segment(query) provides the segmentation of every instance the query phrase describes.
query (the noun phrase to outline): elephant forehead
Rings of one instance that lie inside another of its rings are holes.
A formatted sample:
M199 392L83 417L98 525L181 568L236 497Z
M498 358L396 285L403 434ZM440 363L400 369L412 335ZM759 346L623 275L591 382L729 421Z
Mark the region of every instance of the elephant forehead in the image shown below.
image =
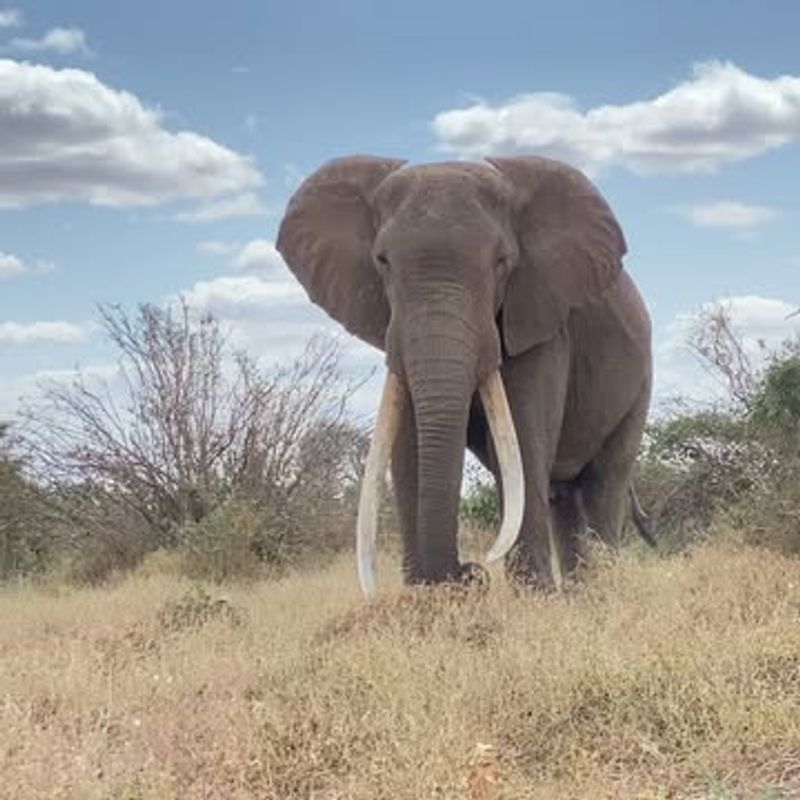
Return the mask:
M464 162L445 162L405 167L388 176L379 187L375 197L376 205L383 214L389 215L401 212L425 216L437 211L441 214L452 214L460 208L475 210L476 204L488 210L500 209L507 205L510 197L508 188L500 176L486 165Z

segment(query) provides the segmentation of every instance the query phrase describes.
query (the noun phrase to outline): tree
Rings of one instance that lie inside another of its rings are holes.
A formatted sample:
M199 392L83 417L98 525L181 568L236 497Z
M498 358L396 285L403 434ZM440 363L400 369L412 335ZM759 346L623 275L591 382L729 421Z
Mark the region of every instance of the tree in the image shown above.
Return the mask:
M688 346L698 357L702 366L713 376L718 379L727 390L729 398L736 404L746 408L758 381L758 372L745 349L740 334L735 330L728 307L723 303L716 303L700 311L688 335Z
M142 304L133 316L118 307L101 307L102 326L119 355L117 379L95 384L80 374L72 383L49 383L24 411L24 442L29 461L40 483L57 496L70 524L63 527L69 538L100 537L112 550L111 562L135 563L144 551L184 543L187 526L194 529L234 497L245 497L281 525L282 536L301 530L295 496L319 500L322 486L327 497L341 497L340 484L356 481L365 449L363 431L346 419L347 401L354 387L341 378L339 344L325 336L312 337L301 357L287 367L265 371L246 355L230 350L219 322L210 314L196 315L184 302L168 309Z

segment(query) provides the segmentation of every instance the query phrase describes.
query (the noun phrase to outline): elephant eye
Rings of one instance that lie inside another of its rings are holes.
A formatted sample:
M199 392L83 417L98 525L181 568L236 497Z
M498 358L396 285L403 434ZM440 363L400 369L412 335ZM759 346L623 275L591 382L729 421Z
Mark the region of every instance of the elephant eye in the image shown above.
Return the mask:
M382 267L387 268L390 266L388 257L384 252L380 252L375 255L376 260Z

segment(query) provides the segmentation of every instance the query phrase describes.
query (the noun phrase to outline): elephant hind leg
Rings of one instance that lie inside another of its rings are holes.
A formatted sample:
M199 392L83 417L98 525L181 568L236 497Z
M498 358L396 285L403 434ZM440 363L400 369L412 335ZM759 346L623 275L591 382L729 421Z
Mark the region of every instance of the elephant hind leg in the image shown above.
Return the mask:
M633 407L604 443L600 451L582 472L579 479L580 493L589 527L607 544L617 545L621 534L633 470L639 450L643 430L649 406L650 388L648 383L642 390Z
M550 482L550 507L551 523L555 540L559 549L561 565L564 574L573 574L586 559L583 545L586 521L579 494L579 487L575 481Z

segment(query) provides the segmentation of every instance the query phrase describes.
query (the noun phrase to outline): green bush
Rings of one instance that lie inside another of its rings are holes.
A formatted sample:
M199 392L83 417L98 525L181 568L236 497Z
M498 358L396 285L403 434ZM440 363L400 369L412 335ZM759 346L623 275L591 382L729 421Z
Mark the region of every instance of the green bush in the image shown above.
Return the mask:
M0 423L0 581L24 575L39 574L46 569L51 557L50 539L47 530L47 523L42 494L34 484L24 477L20 463L11 456L8 446L9 427Z
M180 532L178 548L183 557L183 571L188 577L208 580L219 583L232 580L253 579L261 575L267 567L277 568L285 565L290 558L293 543L286 527L270 517L269 512L251 500L244 498L232 498L215 509L198 523L187 524Z
M800 427L800 356L791 352L783 357L775 358L767 368L762 380L754 393L750 406L750 419L756 428L766 434L777 434L784 449L786 445L797 450Z
M715 519L724 518L749 541L791 552L800 552L800 357L798 341L791 341L769 359L762 371L737 384L750 387L714 409L693 410L684 406L672 414L653 421L649 427L636 481L642 500L652 512L660 539L671 546L682 546L709 532Z
M494 483L477 482L462 499L460 512L462 520L481 528L496 528L500 523L500 500Z

